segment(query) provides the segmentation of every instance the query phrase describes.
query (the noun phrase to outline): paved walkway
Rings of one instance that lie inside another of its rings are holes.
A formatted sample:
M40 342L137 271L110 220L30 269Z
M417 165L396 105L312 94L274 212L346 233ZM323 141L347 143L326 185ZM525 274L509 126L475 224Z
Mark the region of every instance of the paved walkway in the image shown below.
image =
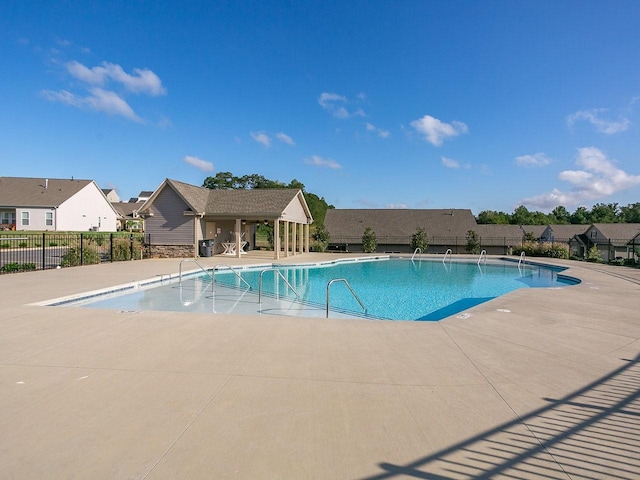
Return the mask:
M522 289L437 323L144 312L124 312L35 306L31 303L177 272L179 261L166 259L119 263L0 276L2 303L0 346L0 479L471 479L475 478L640 479L640 270L566 261L570 274L583 280L579 285L555 289ZM199 260L203 265L274 262L254 254L241 259L213 257ZM283 259L279 263L339 258L337 254L309 254Z

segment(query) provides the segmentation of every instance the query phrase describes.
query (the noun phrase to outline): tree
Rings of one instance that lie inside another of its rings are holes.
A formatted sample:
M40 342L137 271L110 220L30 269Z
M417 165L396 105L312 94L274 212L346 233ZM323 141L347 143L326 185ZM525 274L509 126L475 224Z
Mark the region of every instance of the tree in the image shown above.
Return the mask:
M571 213L570 220L571 224L590 224L590 215L585 206L581 206L576 209L572 215Z
M377 238L375 233L370 227L366 227L366 228L362 237L362 245L364 253L374 253L377 247Z
M617 203L603 204L605 203L598 203L593 206L591 212L591 223L616 223L619 219L618 212L619 212Z
M414 251L419 248L421 252L426 252L428 248L429 244L427 235L424 229L419 227L416 232L412 235L411 244L411 249Z
M314 242L313 247L314 251L324 252L328 244L329 238L329 233L324 224L320 223L315 225L315 229L313 231L310 236Z
M570 214L564 206L557 206L553 211L552 209L551 215L555 220L555 224L570 224Z
M478 224L510 224L510 216L503 212L499 212L487 210L480 212L476 219Z
M511 218L511 224L520 225L531 225L533 220L533 216L525 206L521 205L522 206L517 207L514 212Z
M629 204L629 205L625 207L621 207L621 215L625 223L640 223L640 203Z
M478 234L473 230L469 230L466 235L467 242L466 247L467 252L471 254L476 254L480 253L480 242Z

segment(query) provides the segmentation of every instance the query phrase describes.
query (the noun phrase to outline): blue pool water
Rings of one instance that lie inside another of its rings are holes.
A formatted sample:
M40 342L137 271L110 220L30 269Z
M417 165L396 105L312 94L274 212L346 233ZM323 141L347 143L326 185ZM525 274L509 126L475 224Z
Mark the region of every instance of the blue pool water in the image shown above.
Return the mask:
M558 274L562 269L528 264L520 266L512 261L492 261L485 264L402 259L391 259L339 261L321 265L283 266L277 268L283 276L264 268L227 270L223 269L215 271L215 285L211 284L210 276L204 274L184 278L179 285L174 282L155 288L84 303L86 307L146 310L215 311L217 301L219 307L224 297L235 291L234 306L245 303L254 307L261 282L263 298L275 298L314 307L317 311L325 309L328 293L332 312L378 319L431 321L439 320L520 288L560 287L578 283L575 279ZM337 279L332 285L328 290L327 283ZM366 309L365 311L355 297L359 298ZM251 290L238 276L251 285Z

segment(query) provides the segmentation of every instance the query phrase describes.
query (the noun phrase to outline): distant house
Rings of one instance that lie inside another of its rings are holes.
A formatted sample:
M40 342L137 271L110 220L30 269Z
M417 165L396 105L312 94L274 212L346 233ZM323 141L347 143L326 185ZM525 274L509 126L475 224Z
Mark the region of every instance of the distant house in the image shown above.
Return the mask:
M425 232L429 242L429 251L423 253L443 253L450 247L454 253L465 253L467 231L476 229L477 224L471 211L466 209L328 209L324 224L329 234L328 250L359 252L363 251L362 238L367 226L376 234L378 252L411 252L411 241L413 236L420 228Z
M592 247L596 247L603 261L608 262L617 258L632 258L633 254L633 249L628 243L640 233L640 224L636 223L597 223L588 227L584 233L574 236L570 243L573 255L583 258L586 257L589 251Z
M141 191L138 196L139 197L134 197L130 198L129 203L143 203L147 201L151 196L154 193L151 191Z
M309 251L309 227L313 220L301 190L289 189L217 190L195 186L167 178L151 195L137 212L145 218L145 233L151 256L170 257L182 257L197 256L203 243L210 242L213 254L230 253L239 256L246 250L255 248L255 228L257 224L270 224L274 229L274 258Z
M94 181L90 180L11 177L0 177L0 223L4 227L18 230L83 231L116 231L118 214L102 191Z
M106 197L111 203L115 203L120 202L120 198L115 189L104 189L103 187L102 191Z
M138 214L138 210L141 206L141 203L123 202L112 203L112 205L119 215L118 218L118 231L142 232L144 228L144 221Z

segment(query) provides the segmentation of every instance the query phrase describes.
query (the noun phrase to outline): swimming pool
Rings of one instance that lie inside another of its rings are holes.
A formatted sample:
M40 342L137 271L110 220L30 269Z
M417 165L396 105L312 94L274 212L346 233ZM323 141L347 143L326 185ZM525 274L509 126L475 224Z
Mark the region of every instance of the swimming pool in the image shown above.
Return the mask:
M384 257L376 259L354 259L321 264L280 266L232 269L224 268L215 271L213 283L209 273L202 272L163 282L153 288L136 288L133 292L114 295L99 295L78 303L65 302L65 305L78 305L91 308L115 308L128 311L149 310L191 311L225 313L263 313L319 316L319 312L325 311L328 303L331 315L364 317L375 319L429 321L439 320L520 288L557 288L579 283L576 279L560 274L563 269L528 263L521 265L507 260L493 260L484 264L459 261L417 260Z

